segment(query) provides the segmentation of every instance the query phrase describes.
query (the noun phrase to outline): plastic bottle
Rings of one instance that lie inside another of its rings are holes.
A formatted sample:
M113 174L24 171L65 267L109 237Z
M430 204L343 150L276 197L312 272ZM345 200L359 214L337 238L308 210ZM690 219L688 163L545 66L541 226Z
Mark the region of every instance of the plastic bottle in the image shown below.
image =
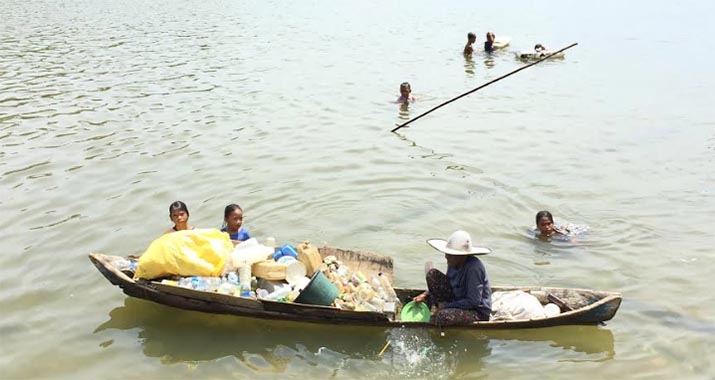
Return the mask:
M257 298L262 299L268 299L269 294L267 290L265 289L260 288L256 290Z
M240 288L243 292L244 288L247 288L249 292L250 291L251 279L251 266L246 264L244 264L239 267L239 278Z
M250 283L249 281L249 285L242 284L240 288L241 290L241 297L249 297L251 296Z
M211 291L212 292L217 291L217 290L223 282L223 280L219 277L205 277L206 285L207 283L206 289L207 291Z
M178 282L178 286L186 288L190 288L191 287L190 282L190 278L186 277L181 277Z
M240 284L239 283L239 279L238 275L234 272L229 272L227 276L227 281L236 285Z
M283 286L278 288L273 292L267 295L266 299L270 300L275 301L281 298L287 297L290 293L292 289L288 286Z
M234 283L229 281L226 281L221 284L217 290L218 293L233 295L237 288L237 285Z
M385 275L381 272L378 274L378 278L381 284L383 289L387 295L388 299L385 300L387 301L399 303L399 301L395 291L390 282Z
M276 244L276 241L274 237L267 237L265 240L265 246L273 248L275 248Z

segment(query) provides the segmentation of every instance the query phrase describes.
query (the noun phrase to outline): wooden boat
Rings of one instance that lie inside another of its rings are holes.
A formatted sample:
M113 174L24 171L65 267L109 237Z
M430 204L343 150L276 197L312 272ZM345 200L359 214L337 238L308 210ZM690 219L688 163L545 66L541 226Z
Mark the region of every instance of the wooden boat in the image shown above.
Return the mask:
M212 313L237 315L265 319L273 319L332 324L364 325L388 327L438 327L430 323L419 323L391 320L387 313L345 310L333 307L269 301L190 289L162 283L158 281L134 280L131 272L122 272L116 263L125 260L121 257L92 253L88 257L97 268L112 284L120 287L126 295L178 308ZM549 287L508 287L492 287L493 292L512 290L520 290L533 294L543 305L553 300L562 301L560 314L549 318L488 321L480 321L464 326L442 326L441 329L509 329L546 327L562 325L593 325L612 319L622 302L621 294L613 292ZM368 276L380 272L392 279L393 263L391 258L366 252L346 250L324 246L318 250L323 257L333 255L354 271L360 271ZM424 290L416 289L394 288L401 301L406 302Z

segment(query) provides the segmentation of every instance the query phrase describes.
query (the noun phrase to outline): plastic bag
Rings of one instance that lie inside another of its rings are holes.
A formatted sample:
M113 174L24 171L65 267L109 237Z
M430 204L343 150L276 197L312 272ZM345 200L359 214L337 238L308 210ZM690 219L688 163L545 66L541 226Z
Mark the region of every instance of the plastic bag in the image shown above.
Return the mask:
M222 273L225 263L234 247L227 234L216 229L196 229L179 231L166 234L153 241L146 251L139 259L134 278L152 279L171 275L190 276L218 276Z
M535 319L540 318L544 318L547 316L542 305L536 297L521 290L507 291L494 292L492 295L492 313L491 320Z

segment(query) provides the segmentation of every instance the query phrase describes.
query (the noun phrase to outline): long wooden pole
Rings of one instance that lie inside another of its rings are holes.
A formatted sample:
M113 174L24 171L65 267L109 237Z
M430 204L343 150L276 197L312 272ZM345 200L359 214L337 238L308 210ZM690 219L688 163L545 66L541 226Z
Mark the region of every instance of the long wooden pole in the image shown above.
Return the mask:
M391 130L391 132L395 132L401 128L446 105L472 93L477 91L498 81L517 73L518 72L525 69L537 64L545 60L574 46L578 45L578 43L573 43L573 44L552 53L536 61L519 68L509 73L488 82L476 88L464 93L441 104L433 108L402 124Z

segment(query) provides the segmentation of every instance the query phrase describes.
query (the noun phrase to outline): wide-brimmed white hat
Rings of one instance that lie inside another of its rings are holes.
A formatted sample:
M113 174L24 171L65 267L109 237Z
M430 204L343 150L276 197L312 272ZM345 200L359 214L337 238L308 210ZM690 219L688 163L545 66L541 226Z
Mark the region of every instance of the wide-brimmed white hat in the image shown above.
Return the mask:
M427 243L438 251L451 255L482 255L490 253L491 249L483 247L472 246L472 241L470 236L466 231L458 230L451 234L447 240L439 239L428 239Z

